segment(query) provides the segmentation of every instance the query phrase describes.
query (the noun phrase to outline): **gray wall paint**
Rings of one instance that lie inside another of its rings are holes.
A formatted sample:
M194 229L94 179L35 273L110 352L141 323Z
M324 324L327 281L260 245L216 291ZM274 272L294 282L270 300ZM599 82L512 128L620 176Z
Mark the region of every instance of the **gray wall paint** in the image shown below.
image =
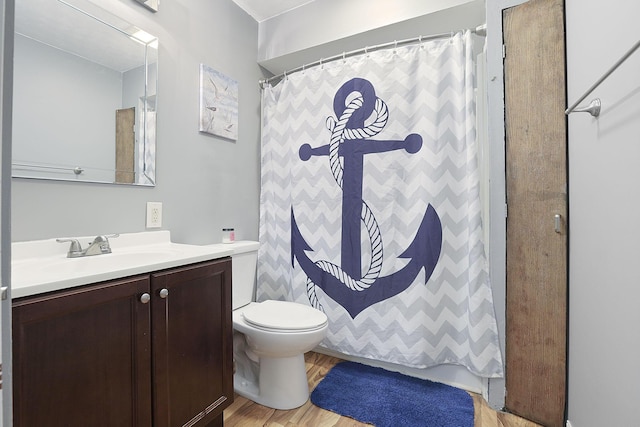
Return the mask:
M470 0L396 0L392 2L385 0L325 0L311 2L285 13L261 22L259 37L259 62L318 47L339 40L344 40L397 23L402 23L405 27L407 22L418 16L425 16L474 1ZM420 29L423 34L428 31L433 33L429 25ZM433 21L432 25L438 26L443 24ZM406 37L412 37L418 34L410 34Z
M14 60L13 145L13 159L15 163L64 165L71 167L79 166L85 169L83 177L88 180L113 182L115 165L115 110L123 107L123 74L21 35L16 35ZM74 178L73 172L67 171L63 174L45 170L19 170L28 175Z
M487 56L488 136L490 143L490 160L489 164L490 174L490 274L502 353L505 358L506 322L506 223L505 212L506 208L505 155L504 102L504 82L502 48L503 43L502 26L502 14L504 9L524 3L527 0L487 0ZM500 409L504 407L505 399L505 379L492 379L489 383L489 403L493 408ZM505 368L505 373L508 372L508 363Z
M145 231L146 201L163 202L163 229L171 230L175 242L198 244L220 242L222 227L235 227L237 239L257 239L259 207L259 164L260 94L257 81L265 76L256 62L257 50L258 24L230 0L205 1L173 0L162 4L158 13L152 13L130 0L107 0L98 2L101 6L159 37L159 70L157 146L157 184L155 188L18 179L12 179L12 241L18 241L69 236ZM198 132L199 87L199 63L206 64L239 81L239 136L236 142Z
M623 426L640 426L640 413L637 408L640 391L640 368L638 361L640 350L640 307L640 271L637 264L640 257L639 185L640 181L640 71L640 50L636 52L584 101L584 106L595 97L602 99L602 112L598 120L585 113L572 113L569 117L570 284L569 347L569 384L568 417L574 427ZM614 0L603 2L596 0L566 0L568 89L568 105L572 104L607 70L640 39L640 29L636 23L640 14L640 3L636 1Z
M275 74L345 52L400 40L475 27L485 22L485 0L395 0L392 6L388 0L351 0L347 2L340 0L325 0L310 3L260 23L259 64Z
M11 118L12 114L13 50L13 28L14 5L13 0L0 0L0 133L2 137L2 146L0 151L1 173L0 185L1 189L0 202L0 273L2 286L6 286L10 282L11 258L10 225L11 165ZM11 293L10 288L6 299L0 300L1 309L2 351L1 349L3 370L2 376L3 383L0 391L2 399L2 426L12 426L13 387L11 334L12 328Z

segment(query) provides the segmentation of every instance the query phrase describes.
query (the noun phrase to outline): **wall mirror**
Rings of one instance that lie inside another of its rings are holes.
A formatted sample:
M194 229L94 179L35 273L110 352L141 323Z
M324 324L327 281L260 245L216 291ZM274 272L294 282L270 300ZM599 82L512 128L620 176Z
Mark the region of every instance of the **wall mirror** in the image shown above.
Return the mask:
M15 0L15 28L12 173L14 177L154 186L155 182L157 60L158 41L155 37L85 0Z

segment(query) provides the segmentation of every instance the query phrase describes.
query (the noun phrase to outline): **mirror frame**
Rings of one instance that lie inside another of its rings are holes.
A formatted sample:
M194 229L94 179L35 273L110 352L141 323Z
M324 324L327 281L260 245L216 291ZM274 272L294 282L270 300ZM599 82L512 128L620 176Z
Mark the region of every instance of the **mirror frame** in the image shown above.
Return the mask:
M136 1L144 6L148 9L154 12L157 12L159 7L159 0L136 0Z

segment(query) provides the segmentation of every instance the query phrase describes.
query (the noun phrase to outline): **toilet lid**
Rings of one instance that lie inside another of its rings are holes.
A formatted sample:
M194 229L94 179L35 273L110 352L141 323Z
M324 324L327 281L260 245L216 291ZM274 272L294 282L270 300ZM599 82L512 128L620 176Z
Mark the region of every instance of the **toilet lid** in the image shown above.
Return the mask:
M272 300L268 300L260 303L254 303L242 313L246 322L256 327L280 330L292 330L299 331L316 329L327 323L327 316L322 312L309 306L292 302Z

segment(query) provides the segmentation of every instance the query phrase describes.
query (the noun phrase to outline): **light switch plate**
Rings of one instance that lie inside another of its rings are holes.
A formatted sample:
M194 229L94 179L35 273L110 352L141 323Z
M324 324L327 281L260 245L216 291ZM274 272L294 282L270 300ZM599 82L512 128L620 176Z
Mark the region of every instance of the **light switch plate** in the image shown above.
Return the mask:
M162 202L147 202L146 213L146 228L161 228L162 224Z

